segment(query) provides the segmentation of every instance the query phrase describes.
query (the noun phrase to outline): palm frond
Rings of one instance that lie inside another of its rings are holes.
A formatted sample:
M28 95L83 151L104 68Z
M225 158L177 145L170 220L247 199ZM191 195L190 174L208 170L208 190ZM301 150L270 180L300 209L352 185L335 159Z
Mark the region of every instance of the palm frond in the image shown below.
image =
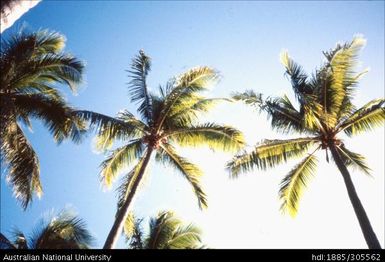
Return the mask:
M317 164L317 160L314 154L310 154L289 172L289 174L285 177L281 183L280 192L280 197L283 202L281 208L284 212L287 211L291 216L295 216L297 214L298 210L299 201L308 182L310 178L314 175Z
M150 126L153 118L152 115L152 104L151 97L149 94L148 88L146 80L148 74L151 69L151 59L145 54L143 50L140 50L139 54L132 60L131 70L129 70L131 80L129 83L129 93L131 97L131 101L139 104L138 110L141 115L147 122Z
M338 129L339 131L343 131L349 136L359 134L373 129L384 124L385 120L385 99L375 99L364 105L364 106L357 110L350 116L342 122Z
M106 148L110 144L115 140L128 140L137 138L143 135L146 131L143 126L141 122L133 120L134 121L129 121L120 115L121 119L108 116L95 112L82 110L73 112L80 118L88 122L91 128L95 128L97 130L99 138L106 144Z
M333 116L337 116L340 112L343 101L347 98L352 97L353 87L356 83L356 76L354 71L358 54L360 50L366 44L366 40L361 37L357 36L353 40L350 44L343 47L336 51L330 59L331 82L328 88L329 98L331 104L329 110ZM332 123L333 126L337 123Z
M303 138L283 140L264 140L259 144L250 152L243 152L235 156L227 165L227 167L233 177L237 177L241 173L251 171L256 167L264 170L285 162L290 159L303 156L312 146L319 142L319 139L315 137L309 137L307 138Z
M201 230L197 227L192 224L190 224L185 226L183 225L179 225L179 226L174 232L171 239L170 239L165 247L165 248L170 249L197 249L201 247Z
M55 217L48 222L41 221L42 227L35 230L34 234L32 237L32 249L81 249L88 248L93 242L93 238L88 230L84 221L68 211L69 210L64 210Z
M40 197L42 193L42 187L40 183L40 178L39 161L37 155L28 141L20 127L15 122L4 127L10 130L5 132L7 136L5 137L1 137L1 153L2 163L8 169L7 179L13 189L13 194L25 210L31 202L35 192Z
M159 212L158 216L154 218L151 218L150 223L150 230L147 238L145 244L146 249L163 249L171 237L178 224L179 221L175 219L173 213L169 211L162 211L164 212Z
M202 91L207 90L208 86L212 83L216 82L219 77L218 72L208 67L197 67L190 70L176 78L169 81L168 88L164 91L166 92L166 96L164 100L164 105L161 112L157 125L159 130L162 128L163 124L170 115L175 109L180 108L180 105L185 103L191 99L191 97Z
M15 95L13 98L13 102L16 109L16 114L20 114L20 116L24 116L42 120L48 129L53 134L54 140L60 143L66 138L70 138L75 142L80 142L86 131L85 123L80 118L74 114L74 109L70 108L62 99L53 99L42 94L30 94L28 95Z
M170 139L175 142L181 146L190 146L194 147L198 146L205 145L209 146L212 150L236 151L242 148L245 144L244 138L242 133L238 130L232 127L228 126L211 123L207 123L202 125L191 126L181 129L176 129L165 134L165 137Z
M138 119L132 114L129 111L126 110L119 112L116 118L118 121L122 121L126 124L130 126L131 130L127 136L123 135L122 137L119 133L119 131L114 133L114 131L108 128L104 129L102 127L98 129L98 134L96 137L96 141L95 146L98 151L104 151L111 148L114 142L119 139L127 139L130 135L132 139L133 138L137 138L141 137L148 132L149 129L147 125ZM114 136L115 133L118 136Z
M224 98L204 98L199 96L195 99L186 100L184 104L181 103L179 107L175 108L174 112L170 113L170 117L167 120L167 127L175 127L187 126L195 122L201 117L203 113L206 113L219 103L222 102L228 102L231 100Z
M81 82L84 65L81 61L69 54L61 52L65 41L64 37L57 33L45 31L40 31L36 33L29 33L23 32L19 34L12 36L10 40L2 40L0 66L2 70L2 83L1 87L14 90L19 90L35 84L41 84L48 83L53 81L63 83L67 85L75 92L76 86Z
M127 174L122 177L120 182L119 185L116 190L118 197L118 201L117 206L118 210L122 207L126 200L129 192L131 191L133 185L137 179L139 174L139 172L143 164L144 159L146 154L144 153L143 153L141 158L139 159L137 163Z
M101 178L104 184L108 187L110 187L114 181L119 171L126 167L130 166L132 162L139 159L142 155L145 148L142 139L137 139L132 141L127 144L116 149L111 152L108 158L101 163Z
M365 160L365 157L360 154L356 153L353 152L349 150L343 145L340 146L336 148L340 151L340 155L344 162L346 166L356 168L360 170L366 174L369 175L371 170L367 164Z
M142 225L143 219L139 219L133 218L135 219L134 222L133 232L126 238L129 243L129 248L132 249L144 249L145 245L144 241L145 241L144 233L143 230Z
M285 66L286 70L286 74L290 77L293 90L298 101L302 104L304 99L303 97L307 94L311 94L312 92L311 86L307 85L307 80L308 76L307 75L304 71L302 67L291 59L287 51L285 51L281 53L280 57L281 63Z
M18 67L17 74L11 79L10 84L14 90L19 90L29 86L30 84L55 82L64 84L70 87L73 92L76 92L77 86L82 80L82 75L84 68L83 63L71 55L67 54L44 54L37 59L30 60Z
M266 100L264 104L263 108L268 114L268 116L271 120L271 126L275 129L284 133L288 133L292 131L295 131L300 133L310 131L305 128L308 127L304 125L303 116L292 104L288 98L285 96L281 98L271 98Z
M126 238L131 238L135 232L135 223L136 219L134 214L132 213L134 212L129 212L129 213L126 218L124 224L123 229L124 235L125 233Z
M262 94L258 93L256 93L252 90L246 90L246 91L242 93L238 92L233 93L231 96L235 101L241 101L247 105L256 106L254 107L261 108L263 105L263 98Z
M191 163L185 158L179 156L174 148L170 144L164 143L161 146L162 150L158 150L156 157L157 160L163 163L167 163L176 169L190 183L198 200L198 204L200 208L207 208L207 200L206 195L200 183L200 179L202 175L202 171L195 165Z

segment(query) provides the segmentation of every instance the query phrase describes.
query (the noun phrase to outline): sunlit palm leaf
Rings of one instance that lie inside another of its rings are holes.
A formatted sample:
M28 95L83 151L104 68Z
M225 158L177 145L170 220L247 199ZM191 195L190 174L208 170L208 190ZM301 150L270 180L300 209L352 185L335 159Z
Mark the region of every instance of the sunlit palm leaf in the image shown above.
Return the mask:
M121 133L117 132L116 133L110 128L103 129L99 127L98 134L96 140L95 146L98 151L103 151L110 148L115 140L118 140L123 138L126 139L130 136L134 139L135 138L141 137L148 132L148 126L138 119L132 114L126 110L125 110L118 113L117 120L122 121L126 124L130 126L131 131L128 132L127 136L121 136ZM118 136L113 136L115 134ZM119 127L116 128L119 129Z
M102 162L101 167L102 167L101 174L101 178L106 186L110 187L118 174L118 172L126 167L129 167L131 163L137 160L141 157L143 152L145 150L142 139L132 140L131 142L112 151L107 159Z
M385 99L376 99L371 101L356 111L349 117L343 122L339 128L339 130L343 130L346 134L350 136L362 133L373 129L384 124L385 120Z
M198 204L200 208L207 208L207 200L206 195L201 185L200 180L202 175L202 171L195 165L191 163L185 158L179 156L174 148L169 144L165 143L161 145L162 151L158 152L157 156L157 160L170 165L180 172L187 180L191 185L198 200Z
M135 223L136 219L133 213L131 211L126 218L123 229L124 231L125 236L128 238L132 237L135 231Z
M174 112L167 120L167 124L170 124L174 126L186 126L197 121L202 115L202 113L206 113L219 103L224 101L229 102L229 99L221 98L212 98L208 99L199 96L197 99L192 99L188 100L189 102L186 101L186 105L182 106L176 110Z
M76 111L75 114L86 121L88 121L91 127L95 128L98 132L99 138L106 144L106 148L114 140L129 140L137 137L144 134L143 126L141 122L132 121L132 122L115 118L101 114L89 111Z
M289 174L285 177L281 183L280 193L280 197L283 202L281 208L284 212L287 211L292 216L297 215L299 202L305 188L310 178L314 175L317 164L317 160L313 153L308 156L290 171Z
M174 80L170 82L170 87L166 90L167 94L162 111L160 114L159 122L157 124L158 128L162 128L163 124L173 111L175 107L176 108L191 98L191 96L197 93L202 91L207 90L210 84L215 82L218 80L219 76L215 70L208 67L198 67L192 69L181 75Z
M236 151L242 148L245 143L244 138L241 132L234 128L229 126L225 126L212 123L206 123L206 124L194 126L190 126L182 129L176 129L167 133L166 132L166 137L174 141L181 146L190 146L194 147L204 145L206 145L213 149L217 149L225 151Z
M252 170L256 167L264 170L285 162L290 159L303 156L312 146L319 142L318 138L308 137L310 138L303 138L283 140L264 140L250 152L245 152L237 155L227 164L227 168L229 169L232 176L236 177L242 172L247 172Z
M327 87L328 99L330 99L330 107L328 111L337 121L337 116L340 112L342 103L346 98L351 96L353 91L352 87L355 83L355 75L354 68L356 64L358 54L361 48L366 44L366 40L361 37L355 37L349 45L342 48L335 52L330 61L330 67L332 80L330 85ZM332 126L337 123L333 120Z
M186 226L181 225L174 231L172 236L171 238L165 246L166 249L196 249L200 247L201 245L201 230L197 227L191 224Z

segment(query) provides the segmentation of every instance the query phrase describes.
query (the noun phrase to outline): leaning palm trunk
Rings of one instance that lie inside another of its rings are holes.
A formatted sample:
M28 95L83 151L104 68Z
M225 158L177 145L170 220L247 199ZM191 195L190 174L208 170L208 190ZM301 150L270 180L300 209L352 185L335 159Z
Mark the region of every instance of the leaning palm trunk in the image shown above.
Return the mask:
M358 196L348 170L343 162L341 157L334 145L331 145L330 148L331 152L336 164L340 171L343 177L348 193L351 202L358 220L365 239L369 249L381 249L379 241L373 229L363 206Z
M112 227L109 233L103 248L106 249L113 249L115 246L119 238L119 234L121 233L123 229L124 223L129 213L129 209L138 188L142 179L150 159L152 154L153 148L149 147L145 157L138 173L138 177L134 181L132 188L128 193L127 197L122 207L118 211L116 218Z

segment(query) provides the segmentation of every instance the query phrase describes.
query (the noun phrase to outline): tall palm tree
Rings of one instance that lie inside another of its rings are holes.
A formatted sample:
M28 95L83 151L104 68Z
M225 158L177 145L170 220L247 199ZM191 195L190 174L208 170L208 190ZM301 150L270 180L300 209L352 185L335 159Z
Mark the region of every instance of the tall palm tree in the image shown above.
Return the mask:
M0 234L0 249L88 249L93 242L93 238L88 230L84 221L67 210L64 210L54 217L49 222L42 219L39 225L33 232L28 239L25 234L19 231L14 232L13 240L10 240L1 233Z
M206 196L200 184L201 170L187 159L179 155L175 146L190 146L207 145L213 149L219 149L229 151L239 150L244 144L243 136L239 131L231 127L214 123L197 124L200 114L206 112L221 99L209 99L198 93L206 90L209 83L218 80L218 74L213 69L206 67L198 67L190 70L176 78L172 78L164 87L160 86L158 95L149 92L146 79L151 67L150 58L142 51L134 58L129 72L132 80L129 85L131 101L139 105L138 109L141 119L137 119L134 115L126 110L119 113L116 118L88 111L79 111L78 115L90 121L91 126L97 127L98 133L98 147L102 149L110 147L115 140L123 141L124 145L113 150L110 155L101 165L102 169L101 174L102 179L107 186L111 185L118 173L123 168L135 163L133 169L125 175L119 188L118 212L113 226L103 248L113 248L122 230L124 222L127 216L133 199L147 167L153 154L158 162L165 163L172 166L182 174L192 186L197 197L199 206L204 208L207 204Z
M152 217L149 222L149 229L147 235L142 226L143 219L129 218L130 229L125 230L126 236L129 243L129 248L132 249L196 249L204 247L201 242L201 230L192 224L186 225L180 219L176 217L174 213L170 211L161 211L156 217Z
M75 92L77 84L81 82L84 65L77 59L68 53L63 53L65 38L56 32L40 31L32 33L21 32L7 39L1 38L0 71L1 69L0 86L0 121L1 125L0 134L1 163L7 170L7 179L12 186L15 196L25 210L30 203L35 192L38 196L42 193L42 187L40 181L39 160L20 125L22 123L31 129L31 119L41 120L53 135L54 139L59 142L66 138L70 138L77 143L85 126L79 118L73 114L73 110L66 102L60 91L54 85L67 85Z
M290 79L295 96L298 103L298 108L286 96L274 98L268 98L263 102L261 95L251 91L235 94L234 98L250 104L255 104L268 113L273 128L284 133L297 133L303 136L298 138L281 140L264 140L250 152L243 152L235 156L227 165L233 176L237 176L242 172L246 172L256 167L262 169L271 168L293 158L305 156L303 160L291 170L281 183L280 194L282 201L282 211L288 211L292 216L297 213L299 200L308 181L315 172L317 161L315 153L321 149L325 150L327 162L329 161L328 152L330 151L335 163L342 174L350 199L369 248L381 248L378 240L357 194L347 167L356 167L369 174L369 169L363 156L348 149L339 135L344 132L349 137L371 130L385 122L385 99L374 99L357 110L352 102L354 91L359 79L365 72L357 74L354 69L359 51L366 41L361 37L355 37L352 42L341 45L325 53L326 62L311 78L303 71L302 67L297 64L284 52L281 57L282 62Z

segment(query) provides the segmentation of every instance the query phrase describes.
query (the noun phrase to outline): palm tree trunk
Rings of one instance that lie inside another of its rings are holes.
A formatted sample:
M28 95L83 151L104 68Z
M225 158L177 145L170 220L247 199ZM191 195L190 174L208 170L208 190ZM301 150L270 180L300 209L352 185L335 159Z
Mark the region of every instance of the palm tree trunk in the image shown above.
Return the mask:
M142 179L152 154L153 148L149 146L146 153L145 157L139 171L137 179L135 180L131 190L128 194L125 202L119 210L113 225L109 233L104 245L103 249L113 249L115 246L118 240L123 228L126 217L127 218L132 201L135 195L139 185Z
M329 146L333 157L343 177L348 193L351 202L353 206L354 210L359 222L361 229L369 249L381 249L381 246L371 225L367 215L363 206L358 196L353 183L351 179L350 174L346 166L342 160L338 151L334 144Z

